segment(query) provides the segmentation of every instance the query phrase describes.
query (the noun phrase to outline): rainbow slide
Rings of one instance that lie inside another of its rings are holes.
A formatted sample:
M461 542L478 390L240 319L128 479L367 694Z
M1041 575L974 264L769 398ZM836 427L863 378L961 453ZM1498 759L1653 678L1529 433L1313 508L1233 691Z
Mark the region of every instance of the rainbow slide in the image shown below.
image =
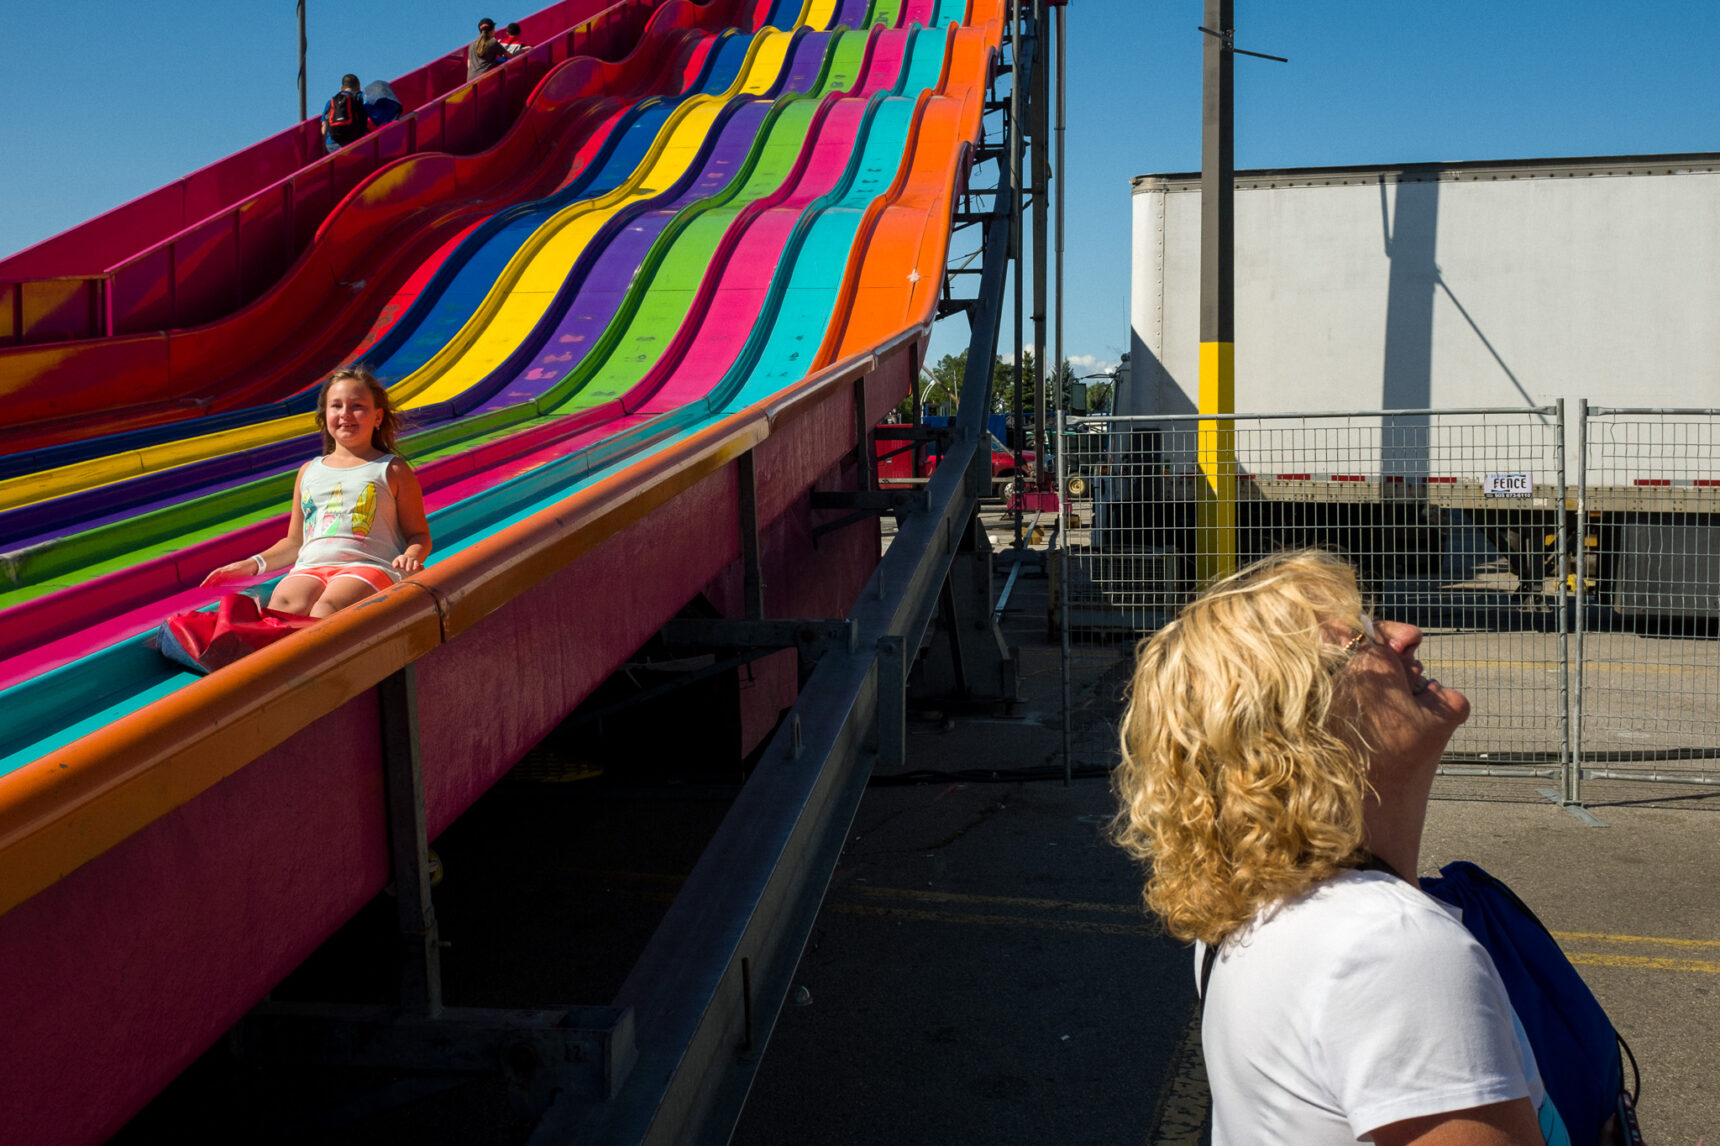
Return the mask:
M812 544L811 491L864 488L869 432L917 376L942 279L954 199L964 187L1001 44L1003 0L630 0L609 8L567 1L524 21L535 51L466 86L429 67L404 129L362 155L319 157L154 229L138 226L132 251L99 219L87 241L107 269L79 269L64 236L0 265L103 295L105 318L21 321L34 287L8 287L14 323L0 340L0 873L0 1122L26 1142L95 1142L111 1134L387 882L390 863L381 788L385 681L413 690L429 835L444 829L686 603L700 594L731 616L748 615L744 554L762 553L765 616L844 616L878 560L876 527L845 527ZM413 416L405 448L424 484L436 549L425 572L210 677L182 673L144 643L164 615L213 602L201 576L280 537L294 471L315 449L309 402L329 367L358 358L371 364ZM289 254L254 263L239 243L224 294L136 270L180 267L188 239L267 214L282 188L339 180L319 216L287 226ZM741 720L744 751L767 736L798 687L792 657L757 661ZM308 284L332 272L364 285L333 298ZM113 302L153 291L169 302L128 311Z

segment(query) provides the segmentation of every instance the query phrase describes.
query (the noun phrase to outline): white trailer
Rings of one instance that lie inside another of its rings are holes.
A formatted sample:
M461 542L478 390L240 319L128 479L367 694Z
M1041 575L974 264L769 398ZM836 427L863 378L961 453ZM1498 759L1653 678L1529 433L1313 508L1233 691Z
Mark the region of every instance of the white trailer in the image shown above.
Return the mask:
M1720 408L1720 154L1698 154L1237 172L1235 200L1235 411L1252 413L1547 407L1563 398L1569 408L1566 473L1573 492L1579 480L1575 406ZM1653 470L1589 469L1587 519L1569 532L1571 552L1587 548L1586 572L1623 612L1720 614L1720 603L1674 604L1676 587L1720 562L1720 457L1688 460L1671 480L1656 456ZM1131 374L1115 400L1118 414L1156 416L1198 413L1200 202L1198 174L1140 176L1132 184ZM1429 506L1461 502L1466 521L1488 532L1530 590L1575 567L1548 550L1556 529L1522 528L1523 513L1494 514L1480 485L1494 475L1465 475L1456 489L1412 450L1346 464L1360 473L1321 474L1318 465L1276 460L1295 480L1283 481L1238 450L1249 498L1319 507L1350 505L1374 489L1413 497L1424 482ZM1558 513L1557 490L1537 471L1534 500ZM1147 458L1167 472L1183 469L1191 458ZM1503 456L1491 467L1508 476L1515 467Z
M1245 411L1542 406L1564 398L1611 406L1720 406L1720 154L1238 172L1235 199L1235 409ZM1198 175L1145 175L1133 183L1131 378L1116 412L1141 415L1197 412L1200 198Z

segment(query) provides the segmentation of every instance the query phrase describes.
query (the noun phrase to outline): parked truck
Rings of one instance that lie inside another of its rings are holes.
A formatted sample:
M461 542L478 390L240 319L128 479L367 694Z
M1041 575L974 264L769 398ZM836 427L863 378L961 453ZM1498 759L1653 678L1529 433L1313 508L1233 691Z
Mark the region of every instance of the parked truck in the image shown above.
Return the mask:
M1591 448L1580 521L1578 403L1615 408L1720 408L1720 153L1237 172L1235 201L1235 412L1250 413L1514 408L1528 431L1477 430L1460 467L1438 445L1443 414L1407 415L1356 433L1340 463L1291 455L1293 434L1238 436L1234 454L1239 557L1291 543L1329 544L1350 551L1376 580L1435 569L1461 531L1484 536L1517 576L1517 592L1539 594L1576 578L1622 613L1720 617L1720 449L1711 419L1666 419L1626 449ZM1131 371L1115 397L1119 415L1158 416L1199 413L1200 198L1198 174L1141 176L1133 181ZM1109 534L1099 540L1180 553L1194 545L1195 426L1175 421L1122 428L1110 440ZM1565 400L1565 487L1556 482L1553 416L1527 412Z

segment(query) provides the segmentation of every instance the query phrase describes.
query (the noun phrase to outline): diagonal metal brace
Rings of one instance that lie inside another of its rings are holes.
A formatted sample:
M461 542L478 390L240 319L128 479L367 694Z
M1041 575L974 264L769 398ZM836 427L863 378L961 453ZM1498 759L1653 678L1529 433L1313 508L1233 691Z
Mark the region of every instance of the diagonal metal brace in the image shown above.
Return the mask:
M663 643L672 648L735 649L778 649L795 648L813 659L830 650L848 652L854 649L856 629L852 620L811 620L779 619L759 620L684 618L668 621L659 632Z
M926 506L926 496L923 489L910 490L812 491L811 508L815 510L857 510L875 513L922 512Z
M952 434L948 426L937 426L902 423L876 426L874 430L874 439L886 441L911 441L915 442L938 441L947 441Z

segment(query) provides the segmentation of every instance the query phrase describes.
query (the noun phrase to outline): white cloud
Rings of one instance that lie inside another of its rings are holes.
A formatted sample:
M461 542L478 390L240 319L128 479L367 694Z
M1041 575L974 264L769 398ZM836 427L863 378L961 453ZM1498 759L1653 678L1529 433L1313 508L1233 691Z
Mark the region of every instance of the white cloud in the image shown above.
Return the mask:
M1089 354L1078 354L1068 356L1068 360L1077 377L1098 373L1107 373L1117 368L1118 362Z
M1077 377L1100 373L1107 373L1115 369L1120 363L1116 360L1091 354L1071 354L1066 357ZM999 355L1005 364L1014 364L1016 354L1009 352ZM1032 345L1026 345L1021 350L1031 356Z

